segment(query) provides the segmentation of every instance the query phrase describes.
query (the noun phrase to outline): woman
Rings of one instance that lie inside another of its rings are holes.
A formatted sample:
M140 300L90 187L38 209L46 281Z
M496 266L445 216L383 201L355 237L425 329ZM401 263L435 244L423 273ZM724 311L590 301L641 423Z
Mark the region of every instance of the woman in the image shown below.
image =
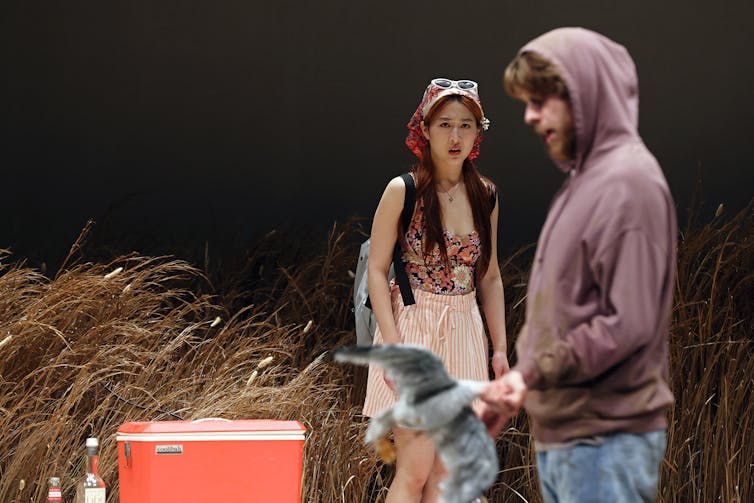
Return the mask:
M488 380L488 344L476 298L478 289L493 346L492 367L496 378L508 371L503 288L497 258L497 231L498 207L494 184L479 174L472 162L478 155L483 130L490 124L484 116L476 82L466 80L433 79L408 125L407 145L419 160L411 171L416 187L415 211L408 229L401 229L400 219L406 187L400 176L391 180L384 191L373 219L368 270L369 295L377 323L374 344L410 343L425 346L440 356L450 374L459 379ZM435 502L439 494L438 484L443 477L443 469L431 440L410 430L395 427L396 472L386 503ZM395 402L396 395L380 369L370 366L364 414L371 417ZM400 242L404 262L416 303L405 307L398 287L387 279L396 241Z

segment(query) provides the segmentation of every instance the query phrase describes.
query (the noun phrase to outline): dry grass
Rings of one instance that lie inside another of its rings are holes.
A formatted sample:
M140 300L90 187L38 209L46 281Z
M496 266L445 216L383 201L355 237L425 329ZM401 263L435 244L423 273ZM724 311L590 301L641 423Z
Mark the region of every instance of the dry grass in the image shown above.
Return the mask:
M672 386L676 396L676 404L671 416L672 426L669 432L669 447L662 476L661 497L666 502L748 502L754 499L754 379L754 207L750 207L727 219L721 207L711 222L699 226L692 219L680 239L678 281L676 292L676 305L673 313L670 357Z
M271 234L258 241L232 275L225 271L199 270L185 262L165 257L123 256L111 261L77 263L83 239L77 242L62 271L50 279L3 254L0 291L0 502L44 502L47 476L61 475L65 498L72 499L72 484L81 471L84 438L93 433L101 438L101 473L110 486L110 502L118 501L115 431L123 422L203 417L297 419L307 427L302 502L381 502L392 474L361 442L365 424L359 415L363 391L364 371L330 363L329 350L354 341L350 307L352 269L362 235L357 224L334 229L321 246L297 247L291 237ZM677 303L672 319L671 370L677 401L671 416L670 442L661 480L661 500L668 502L753 501L754 405L752 405L754 290L754 234L750 208L730 218L719 216L706 225L689 227L680 240ZM489 494L491 502L539 501L525 416L520 415L499 442L502 473ZM520 323L530 254L523 250L502 264L506 287L510 348Z

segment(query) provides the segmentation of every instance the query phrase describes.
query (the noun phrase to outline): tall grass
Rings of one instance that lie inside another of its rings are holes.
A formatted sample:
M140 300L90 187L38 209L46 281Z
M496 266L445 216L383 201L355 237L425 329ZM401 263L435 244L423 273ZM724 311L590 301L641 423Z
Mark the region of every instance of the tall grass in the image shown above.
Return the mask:
M708 502L712 501L743 502L754 501L754 345L754 207L750 207L727 219L721 206L711 221L701 225L693 215L680 237L676 302L671 325L671 377L676 403L671 415L668 450L662 474L661 496L665 502Z
M110 260L82 261L79 240L61 271L49 278L2 251L0 277L0 502L44 502L47 476L62 476L64 497L71 501L74 481L81 474L84 439L92 434L101 440L101 473L110 486L108 502L118 502L116 431L123 422L211 417L300 420L307 428L302 502L382 502L393 468L382 464L362 443L365 424L359 413L364 391L364 369L334 365L327 356L332 348L353 342L350 275L363 234L355 223L333 228L323 242L308 247L296 243L295 236L272 233L256 242L238 268L212 270L206 257L202 269L173 258L126 255ZM669 444L661 481L662 502L753 501L754 442L752 393L754 336L754 234L751 208L729 218L722 214L702 225L689 225L679 241L679 277L672 326L670 365L676 402L670 416ZM502 473L488 495L492 502L540 501L526 419L522 413L498 441ZM510 348L520 324L531 249L525 249L503 261Z

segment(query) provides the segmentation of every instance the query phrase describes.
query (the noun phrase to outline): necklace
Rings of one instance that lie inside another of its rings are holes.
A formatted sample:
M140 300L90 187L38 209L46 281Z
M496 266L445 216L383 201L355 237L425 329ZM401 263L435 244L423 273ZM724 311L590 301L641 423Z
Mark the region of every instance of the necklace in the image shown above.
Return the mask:
M461 180L458 182L452 187L450 189L446 190L440 189L447 195L449 203L452 203L455 199L452 194L462 183L463 180Z

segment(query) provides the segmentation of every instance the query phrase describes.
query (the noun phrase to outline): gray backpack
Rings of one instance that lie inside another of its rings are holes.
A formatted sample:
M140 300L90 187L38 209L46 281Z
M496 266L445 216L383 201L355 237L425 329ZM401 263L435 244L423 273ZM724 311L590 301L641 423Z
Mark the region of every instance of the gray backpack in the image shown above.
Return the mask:
M367 273L370 244L369 238L361 246L354 281L354 291L353 295L355 323L357 346L371 346L376 326L376 321L372 311L368 293ZM400 244L396 242L393 255L393 259L388 276L388 281L395 277L402 296L404 305L413 305L415 301L405 269ZM404 231L409 227L413 215L415 204L416 189L413 177L406 173L400 176L404 181L406 188L401 219Z

